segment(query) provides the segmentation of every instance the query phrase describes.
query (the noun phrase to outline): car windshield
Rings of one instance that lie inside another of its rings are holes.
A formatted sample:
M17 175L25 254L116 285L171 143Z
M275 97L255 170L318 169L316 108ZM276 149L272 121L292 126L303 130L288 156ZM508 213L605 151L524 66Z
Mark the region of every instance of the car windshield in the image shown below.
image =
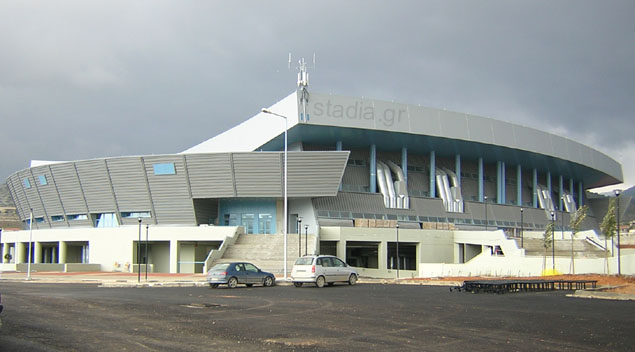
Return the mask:
M210 271L223 271L227 269L230 264L228 263L220 263L222 264L218 264L211 268Z
M312 264L313 258L311 257L301 257L296 260L295 265L310 265Z

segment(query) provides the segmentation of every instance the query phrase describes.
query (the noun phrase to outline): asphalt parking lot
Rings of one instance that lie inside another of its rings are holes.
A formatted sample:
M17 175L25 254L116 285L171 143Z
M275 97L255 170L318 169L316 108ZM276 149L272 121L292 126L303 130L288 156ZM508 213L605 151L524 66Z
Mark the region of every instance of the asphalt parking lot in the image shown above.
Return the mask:
M3 326L0 332L0 351L204 351L215 350L260 351L295 350L342 351L383 350L456 351L514 350L579 351L632 351L635 347L635 303L631 301L612 301L569 298L562 291L497 295L450 292L447 287L372 284L346 285L322 288L278 286L271 288L254 287L237 289L197 287L105 288L92 284L58 284L23 282L3 282L0 288L5 309L2 313Z

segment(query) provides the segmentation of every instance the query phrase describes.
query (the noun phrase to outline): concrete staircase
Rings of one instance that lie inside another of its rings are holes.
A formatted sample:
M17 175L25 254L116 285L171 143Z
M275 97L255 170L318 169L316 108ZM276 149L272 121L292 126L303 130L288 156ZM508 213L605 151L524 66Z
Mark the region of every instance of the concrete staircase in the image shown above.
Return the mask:
M257 234L240 234L235 243L227 248L222 258L217 260L213 264L228 262L251 262L264 271L271 272L277 274L283 273L283 267L284 255L283 251L284 239L282 234L267 235ZM287 265L289 274L298 255L298 234L288 234L287 239ZM313 254L315 246L315 235L308 234L308 254ZM301 236L301 250L303 256L305 252L305 235Z
M604 251L592 245L585 240L577 239L573 242L574 257L603 258L604 256ZM524 244L525 254L528 256L544 256L544 249L542 239L530 238L524 238ZM571 257L571 240L561 240L555 239L555 256ZM518 248L521 248L521 242L520 238L513 238L516 240ZM547 249L547 255L550 256L552 252L551 247Z

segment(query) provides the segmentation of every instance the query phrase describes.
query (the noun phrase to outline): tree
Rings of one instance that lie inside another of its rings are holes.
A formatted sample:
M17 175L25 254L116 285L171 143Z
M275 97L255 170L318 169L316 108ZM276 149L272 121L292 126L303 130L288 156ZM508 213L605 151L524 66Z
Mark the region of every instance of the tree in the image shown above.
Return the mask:
M574 240L575 236L581 229L582 224L586 218L588 210L588 206L584 205L575 211L572 215L570 220L571 236L571 273L575 275L574 254Z
M608 250L608 238L612 240L615 234L616 230L616 220L615 216L616 212L616 198L610 198L607 212L603 219L601 224L600 229L603 234L605 238L605 259L606 271L608 275L609 273Z
M546 227L543 236L543 245L544 249L543 264L543 272L546 268L546 265L547 249L551 247L553 245L554 227L555 229L554 224L553 222L549 222Z

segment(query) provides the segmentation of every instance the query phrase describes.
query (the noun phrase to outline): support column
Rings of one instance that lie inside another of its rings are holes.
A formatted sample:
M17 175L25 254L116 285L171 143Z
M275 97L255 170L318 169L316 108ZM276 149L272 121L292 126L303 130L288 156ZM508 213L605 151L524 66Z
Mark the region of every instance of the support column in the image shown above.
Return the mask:
M2 263L9 263L9 260L5 258L10 252L9 249L9 243L4 243L2 247Z
M376 169L376 145L372 144L370 148L370 183L369 181L370 189L370 193L375 193L377 192L376 187L377 176Z
M341 237L339 241L338 241L336 249L337 257L341 259L346 262L346 240L342 240Z
M26 255L26 243L22 242L16 242L15 259L15 263L18 264L26 263L27 262Z
M59 254L58 263L61 264L66 264L67 262L67 254L68 246L67 242L63 241L59 241L58 245L59 249Z
M432 198L436 198L436 162L435 151L431 151L430 154L430 185L429 196Z
M561 211L564 211L562 198L564 191L564 178L561 174L559 177L559 208L557 208Z
M336 150L338 151L342 151L342 141L337 141L336 144ZM339 190L340 191L342 191L342 184L340 181Z
M580 207L584 205L584 200L583 196L584 196L583 182L581 181L579 181L578 185L578 189L579 193L578 200L579 204L577 205Z
M573 178L570 178L569 181L569 193L573 199L574 196L574 182Z
M497 167L496 184L497 188L496 201L497 204L502 204L501 199L502 201L502 192L501 181L502 183L501 162L497 160Z
M478 189L479 201L482 202L484 201L484 187L483 183L484 179L484 168L483 161L482 157L478 157Z
M533 206L534 208L538 208L537 190L538 182L537 170L535 167L533 170L533 195Z
M518 206L522 206L523 205L522 194L522 167L519 163L519 165L517 165L517 181L516 179L517 185L517 202L516 202Z
M381 270L388 270L387 251L388 243L387 241L383 241L379 243L378 253L378 257L379 255L378 262L378 268Z
M175 240L170 240L170 255L169 259L170 267L170 273L177 273L179 272L178 263L179 259L180 245L179 241Z
M33 263L37 264L42 263L42 247L41 242L34 242L34 252Z
M551 179L551 172L549 171L547 171L547 185L548 191L550 195L550 196L553 200L552 184Z
M406 189L407 189L408 181L408 161L407 148L403 147L402 150L402 165L401 165L405 180L406 185Z
M457 154L455 157L455 171L457 178L459 188L461 185L461 158L460 154Z
M506 204L506 169L505 162L501 162L501 200L500 204Z

